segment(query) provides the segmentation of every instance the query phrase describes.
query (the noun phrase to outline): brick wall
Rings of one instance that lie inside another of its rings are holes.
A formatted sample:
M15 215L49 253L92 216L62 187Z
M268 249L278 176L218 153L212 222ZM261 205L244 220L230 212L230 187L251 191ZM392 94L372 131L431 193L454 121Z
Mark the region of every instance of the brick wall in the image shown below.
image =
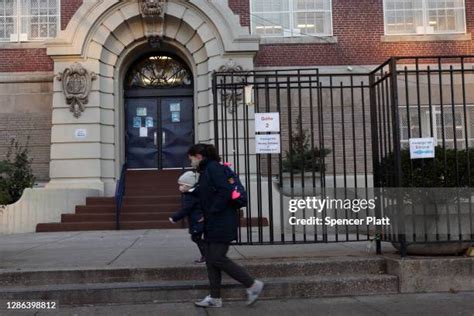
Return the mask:
M64 30L69 22L71 18L77 10L81 5L83 1L81 0L63 0L61 3L61 29Z
M379 64L391 56L400 55L452 55L471 54L474 48L473 41L403 42L387 43L380 40L384 34L383 5L383 0L333 0L333 19L334 35L338 39L337 43L329 44L283 44L262 45L256 59L256 66L298 66L321 65L370 65ZM242 25L249 25L249 0L229 0L229 5L236 13L241 15ZM466 0L467 33L472 33L474 29L474 0Z
M46 49L41 49L0 49L0 72L26 72L49 71L53 71L53 62L51 58L46 54Z
M0 72L24 72L47 71L53 71L53 61L46 53L46 49L39 48L37 49L0 49ZM61 3L61 29L64 30L72 17L82 3L82 0L63 0Z
M4 158L8 149L11 139L15 137L22 145L26 144L29 136L28 147L30 151L30 156L33 160L32 169L38 181L47 181L49 177L50 145L51 141L51 112L44 113L0 113L0 159Z
M240 18L240 22L242 26L250 26L250 4L249 0L228 0L228 4L231 9L237 14L239 14Z

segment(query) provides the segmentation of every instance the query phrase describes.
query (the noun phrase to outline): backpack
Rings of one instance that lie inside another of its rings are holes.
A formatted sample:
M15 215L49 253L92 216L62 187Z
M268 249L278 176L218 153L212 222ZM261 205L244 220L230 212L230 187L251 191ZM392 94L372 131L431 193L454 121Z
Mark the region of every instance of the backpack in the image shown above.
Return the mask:
M221 163L221 165L224 169L224 173L230 186L232 190L231 197L232 204L239 208L247 207L248 201L247 193L238 176L230 167L233 164L226 162L225 163Z
M227 178L228 182L232 187L231 199L234 204L239 208L246 207L248 203L247 193L238 176L230 167L233 164L226 162L222 164L224 168L224 172Z

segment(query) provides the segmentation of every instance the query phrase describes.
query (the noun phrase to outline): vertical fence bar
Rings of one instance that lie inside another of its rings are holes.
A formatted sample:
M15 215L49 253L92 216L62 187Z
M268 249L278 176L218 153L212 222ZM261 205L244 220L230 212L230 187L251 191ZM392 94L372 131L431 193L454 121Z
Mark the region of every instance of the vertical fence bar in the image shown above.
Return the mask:
M376 203L375 216L380 218L381 212L381 196L380 192L381 184L381 179L379 163L380 159L379 152L379 124L377 118L377 98L376 94L377 92L375 84L376 78L375 71L369 75L369 96L370 100L369 104L370 110L371 132L372 161L373 178L374 188L374 196ZM379 256L381 253L381 240L376 238L376 252ZM376 226L375 236L382 233L379 226Z
M324 152L326 151L325 144L324 118L324 114L322 94L322 83L320 80L319 72L317 72L317 96L318 116L318 120L320 139L320 148L324 150L321 161L320 166L320 171L321 175L320 179L321 189L321 196L324 198L326 195L326 160ZM322 231L322 238L323 242L328 242L327 226L323 224ZM327 210L324 207L322 214L322 218L325 218Z
M280 195L279 201L280 205L280 241L285 244L285 225L284 214L283 197L283 193L282 195L284 185L283 172L283 168L282 163L283 165L282 153L278 154L279 169L278 171ZM279 72L277 69L275 72L276 81L277 101L276 101L278 113L282 114L281 107L281 96L280 79ZM282 121L280 118L280 131L280 135L282 135Z
M315 147L314 143L315 139L314 130L314 110L313 105L314 107L313 100L313 77L311 72L309 75L309 100L310 118L310 122L311 140L310 138L311 146L311 153L314 154L315 152ZM313 188L312 192L314 197L316 194L316 180L315 176L316 168L316 160L314 156L311 162L311 168L312 184ZM318 234L318 228L317 230L318 225L314 225L314 241L318 240L317 232ZM317 217L316 209L313 209L313 217ZM320 152L321 154L321 147ZM320 166L320 161L319 164Z
M343 173L344 196L344 199L348 198L347 197L347 172L346 149L346 144L345 123L344 106L345 108L344 95L344 86L342 80L340 82L340 96L341 118L341 125L342 139ZM347 242L349 239L349 226L345 224L346 240ZM345 218L348 218L348 210L346 207L345 212Z
M391 87L391 103L390 103L392 115L393 142L395 175L395 182L394 184L396 188L400 188L402 177L401 160L400 143L401 145L398 100L398 85L397 60L392 57L389 65L390 69ZM400 213L401 224L404 230L405 228L405 216L403 202L398 189L397 190L397 209ZM406 235L404 231L399 235L401 257L405 257L407 249L406 239Z
M336 150L335 137L336 139L335 132L335 125L334 108L333 81L333 77L334 76L330 75L329 90L330 88L330 101L331 115L331 119L332 153L333 173L333 177L334 198L337 198L337 182L336 161ZM338 227L337 225L334 227L335 231L335 241L338 242L339 240L338 231ZM337 221L338 217L337 210L335 210L335 218Z
M272 158L271 154L267 154L267 181L268 199L269 207L268 205L269 219L269 234L270 242L273 243L274 241L274 231L273 224L274 226L273 211L273 204L272 181ZM270 95L269 78L268 74L265 78L265 87L266 91L265 100L266 98L265 104L265 108L266 112L270 112Z
M302 91L301 74L301 70L297 70L297 80L298 88L297 86L298 96L298 119L297 126L299 133L299 139L301 147L297 149L304 152L299 154L301 159L300 165L301 169L300 173L301 177L301 198L305 200L305 165L306 161L305 160L303 138L303 126L302 103ZM303 227L303 241L306 242L306 224ZM306 206L303 210L303 218L306 218Z
M467 166L468 176L467 178L468 182L468 187L471 187L472 184L471 179L470 149L469 141L467 109L466 95L466 91L465 84L466 86L465 74L466 70L465 69L465 61L464 57L461 57L461 73L462 91L463 113L464 118L465 140L465 145ZM473 212L473 208L472 193L469 196L469 201L468 206L469 204L470 238L472 240L474 240Z
M291 198L294 199L294 185L293 152L293 137L292 132L293 134L292 123L292 112L291 105L292 107L291 86L291 77L287 74L287 102L288 120L289 142L289 160L290 164L289 168L290 174L290 186ZM295 243L296 241L296 236L295 227L296 226L292 225L292 242Z
M218 128L219 130L218 121L218 94L217 89L218 91L217 84L217 77L216 72L213 72L212 77L212 82L213 100L213 104L214 134L214 144L218 153L219 153L219 133Z
M252 173L250 169L251 168L250 159L251 154L250 149L250 142L249 111L249 107L245 105L244 112L244 119L245 123L244 128L244 134L246 141L244 145L245 151L245 165L246 171L245 176L246 180L246 188L248 192L253 192L253 188L251 186L251 179ZM247 242L252 244L253 240L252 235L252 194L250 193L248 196L248 202L246 215L247 219ZM251 73L250 76L255 85L255 74ZM255 90L250 94L254 96L254 102L256 102L255 97Z

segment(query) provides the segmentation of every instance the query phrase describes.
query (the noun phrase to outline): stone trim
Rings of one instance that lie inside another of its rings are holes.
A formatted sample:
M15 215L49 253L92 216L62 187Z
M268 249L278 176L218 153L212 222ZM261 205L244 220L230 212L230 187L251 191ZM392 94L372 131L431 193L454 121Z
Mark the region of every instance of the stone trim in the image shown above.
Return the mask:
M338 42L337 36L320 37L312 36L300 36L298 37L262 37L260 40L260 44L264 45L267 44L334 44Z
M33 41L31 42L0 42L0 49L28 49L45 48L47 47L45 41Z
M8 72L4 73L0 73L0 83L27 83L48 82L53 82L54 76L54 72Z
M381 36L381 42L405 42L428 41L469 41L472 39L471 32L466 34L440 34L418 35L387 35Z

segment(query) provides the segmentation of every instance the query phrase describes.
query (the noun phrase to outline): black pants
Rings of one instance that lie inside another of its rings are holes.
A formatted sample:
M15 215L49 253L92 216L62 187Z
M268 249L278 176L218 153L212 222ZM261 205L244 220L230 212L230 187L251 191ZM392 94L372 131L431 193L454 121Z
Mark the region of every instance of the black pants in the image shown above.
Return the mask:
M196 234L192 234L191 237L192 241L196 243L198 247L202 257L205 257L205 243L202 238L203 233L198 233Z
M231 277L242 284L247 288L251 287L255 280L240 266L231 260L226 256L230 245L226 243L212 243L206 242L205 245L206 263L209 281L210 283L210 294L212 298L220 298L222 293L220 293L222 278L222 270Z

